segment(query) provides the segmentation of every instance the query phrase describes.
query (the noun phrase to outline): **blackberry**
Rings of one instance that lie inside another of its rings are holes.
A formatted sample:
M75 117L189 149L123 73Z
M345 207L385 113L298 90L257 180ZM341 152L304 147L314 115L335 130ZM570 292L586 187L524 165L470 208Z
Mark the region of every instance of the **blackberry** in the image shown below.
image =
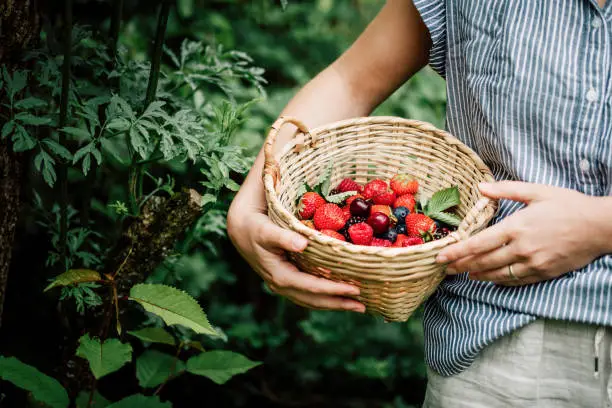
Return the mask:
M330 196L333 195L339 194L340 192L340 191L336 189L332 189L329 193Z
M351 226L360 223L366 222L366 218L361 216L358 216L352 215L346 223L344 228L348 229Z
M435 240L443 238L447 236L451 231L449 228L445 227L441 227L434 232L433 237Z
M347 228L346 226L342 228L337 232L343 235L347 241L347 242L351 242L349 233L348 232L348 226Z

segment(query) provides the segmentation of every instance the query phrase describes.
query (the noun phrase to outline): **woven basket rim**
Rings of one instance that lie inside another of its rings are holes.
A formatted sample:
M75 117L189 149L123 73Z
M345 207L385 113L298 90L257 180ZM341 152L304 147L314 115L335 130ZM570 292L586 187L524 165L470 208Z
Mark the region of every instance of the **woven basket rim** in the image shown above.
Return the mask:
M357 245L328 236L303 224L295 215L286 209L279 199L272 175L268 173L263 175L264 187L267 194L267 200L271 200L271 204L275 209L283 214L290 225L291 229L318 243L325 245L339 252L369 255L379 255L386 258L392 258L400 254L405 255L438 250L461 240L461 236L458 231L454 231L442 239L430 241L420 245L405 247L385 247ZM470 148L453 135L427 122L393 116L369 116L365 117L350 118L326 124L307 130L315 144L317 135L328 130L354 125L396 124L415 125L433 132L438 136L443 138L465 154L481 168L485 176L490 181L494 181L491 171L477 154ZM304 139L298 135L284 145L275 156L277 160L298 147Z

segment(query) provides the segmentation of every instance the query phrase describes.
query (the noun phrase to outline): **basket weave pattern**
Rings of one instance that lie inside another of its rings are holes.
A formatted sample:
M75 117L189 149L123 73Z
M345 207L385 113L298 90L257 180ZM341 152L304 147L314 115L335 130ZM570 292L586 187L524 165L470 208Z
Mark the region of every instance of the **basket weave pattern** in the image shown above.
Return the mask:
M309 239L305 252L289 254L293 262L303 271L334 280L352 283L360 287L361 294L355 299L365 304L368 313L382 315L386 321L405 321L433 292L445 276L444 265L436 264L435 257L443 247L468 237L484 228L492 218L497 208L497 202L482 196L477 188L477 183L494 180L489 169L475 153L453 136L427 123L395 117L374 116L340 121L310 130L295 118L281 117L272 126L264 147L265 155L264 180L269 216L273 222L282 227L296 231ZM350 177L363 184L375 178L390 179L395 173L407 173L419 179L419 194L429 197L440 189L456 185L459 189L461 202L456 212L463 220L457 230L445 238L414 247L398 248L359 246L337 240L305 226L295 216L297 195L303 182L314 184L325 169L329 160L333 160L332 187L345 177ZM274 150L277 132L286 123L293 123L301 131L277 154Z

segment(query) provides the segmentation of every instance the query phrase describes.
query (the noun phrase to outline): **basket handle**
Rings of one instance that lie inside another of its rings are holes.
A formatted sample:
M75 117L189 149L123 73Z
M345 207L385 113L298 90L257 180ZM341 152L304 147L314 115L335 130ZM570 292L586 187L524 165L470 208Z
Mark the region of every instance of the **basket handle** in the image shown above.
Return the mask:
M263 176L267 175L271 175L275 188L280 178L280 174L279 165L274 156L274 147L278 133L282 126L288 123L295 125L302 133L310 134L308 127L301 121L293 117L285 116L281 116L272 124L264 145L264 160L265 158Z
M482 214L486 207L493 204L491 199L483 195L470 210L466 215L460 224L456 232L458 233L461 240L469 238L470 234L473 230L475 225Z

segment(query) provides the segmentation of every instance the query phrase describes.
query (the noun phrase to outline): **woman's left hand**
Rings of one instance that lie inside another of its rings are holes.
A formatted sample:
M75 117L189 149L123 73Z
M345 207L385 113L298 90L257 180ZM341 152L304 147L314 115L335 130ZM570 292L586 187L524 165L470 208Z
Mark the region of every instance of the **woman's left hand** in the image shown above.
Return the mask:
M601 197L589 196L573 190L523 182L505 181L501 182L481 184L480 189L483 194L494 199L506 199L523 202L528 206L464 241L449 246L440 252L435 261L447 264L447 274L456 274L469 271L470 279L489 281L508 286L524 285L555 278L585 266L601 255L612 252L612 197Z

